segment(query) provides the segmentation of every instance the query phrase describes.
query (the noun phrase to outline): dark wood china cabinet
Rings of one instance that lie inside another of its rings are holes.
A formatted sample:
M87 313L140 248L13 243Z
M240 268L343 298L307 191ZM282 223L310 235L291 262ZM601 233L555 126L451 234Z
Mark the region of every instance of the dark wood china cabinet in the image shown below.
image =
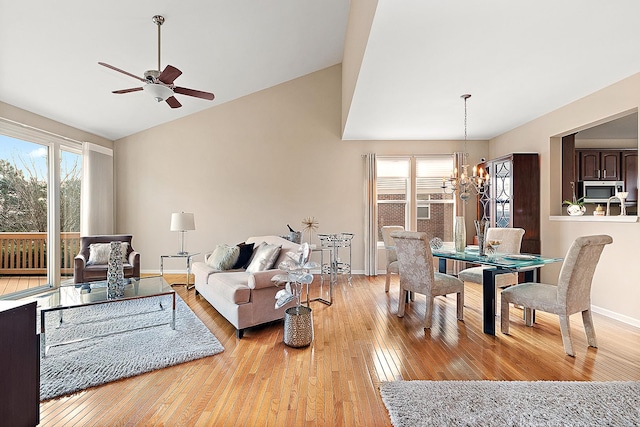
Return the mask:
M478 199L477 218L488 220L491 227L504 227L524 228L525 234L522 241L521 252L526 253L540 253L540 172L539 157L537 153L513 153L477 165L483 168L490 176L488 183L489 188Z

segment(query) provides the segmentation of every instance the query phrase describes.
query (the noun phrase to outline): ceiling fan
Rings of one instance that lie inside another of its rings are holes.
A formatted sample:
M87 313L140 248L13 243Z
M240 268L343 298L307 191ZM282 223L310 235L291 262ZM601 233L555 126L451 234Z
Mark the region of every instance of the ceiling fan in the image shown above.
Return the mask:
M214 100L214 94L207 92L175 86L173 81L183 73L180 70L168 64L161 73L160 70L160 54L161 26L165 20L164 16L156 15L151 20L157 25L158 31L158 70L149 70L144 73L144 78L135 75L103 62L98 62L98 64L139 80L146 84L140 87L112 91L112 93L118 94L122 94L144 90L149 93L158 102L165 101L172 108L178 108L183 105L175 98L174 94L180 94L208 100Z

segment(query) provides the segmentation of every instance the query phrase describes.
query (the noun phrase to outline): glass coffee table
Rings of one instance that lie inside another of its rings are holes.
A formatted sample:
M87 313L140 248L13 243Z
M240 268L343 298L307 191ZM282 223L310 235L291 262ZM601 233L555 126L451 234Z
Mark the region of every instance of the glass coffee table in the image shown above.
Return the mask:
M176 293L161 275L152 277L134 278L125 279L124 296L110 299L107 292L107 281L100 281L78 284L61 284L59 288L39 298L40 302L40 337L41 353L44 358L49 348L89 339L125 332L142 328L129 329L102 335L94 335L71 341L46 344L46 315L53 312L58 312L58 326L64 322L63 313L66 310L89 306L137 299L170 296L172 300L172 307L168 321L154 326L168 325L175 330L176 302ZM161 310L165 310L160 297L158 304Z

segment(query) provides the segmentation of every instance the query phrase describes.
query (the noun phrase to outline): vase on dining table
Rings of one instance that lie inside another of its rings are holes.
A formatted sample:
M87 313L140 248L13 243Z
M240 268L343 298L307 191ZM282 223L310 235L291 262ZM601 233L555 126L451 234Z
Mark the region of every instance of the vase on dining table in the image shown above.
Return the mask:
M464 216L456 216L454 219L454 240L455 248L456 252L464 252L466 245L466 231L465 220Z
M485 220L474 220L474 224L476 229L476 233L478 241L478 246L479 256L483 256L486 254L485 247L486 234L489 222Z

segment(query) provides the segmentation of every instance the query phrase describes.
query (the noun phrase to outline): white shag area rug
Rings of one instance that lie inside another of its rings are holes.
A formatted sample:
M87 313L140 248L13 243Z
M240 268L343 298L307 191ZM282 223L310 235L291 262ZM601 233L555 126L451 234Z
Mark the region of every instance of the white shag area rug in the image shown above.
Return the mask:
M176 294L176 322L174 330L167 324L171 318L171 296L147 298L63 310L63 323L58 329L58 312L49 312L46 316L46 341L47 345L88 337L120 332L100 338L94 338L50 348L45 358L41 357L40 398L44 400L73 393L90 387L216 354L224 350L223 346L180 297Z
M516 381L394 381L381 383L380 392L394 426L590 426L640 426L640 382L579 382L545 381L528 382Z

